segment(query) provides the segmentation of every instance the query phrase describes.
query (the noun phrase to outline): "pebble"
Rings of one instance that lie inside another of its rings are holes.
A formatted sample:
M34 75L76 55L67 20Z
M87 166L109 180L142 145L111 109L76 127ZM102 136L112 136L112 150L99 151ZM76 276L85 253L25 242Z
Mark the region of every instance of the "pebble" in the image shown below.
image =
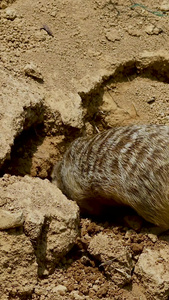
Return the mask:
M114 42L116 41L120 41L121 40L121 36L119 31L115 29L110 29L112 30L108 30L106 33L106 36L107 40Z
M162 29L153 25L154 24L152 24L148 25L145 29L145 30L148 35L157 35L161 33L162 31Z
M159 9L166 12L169 11L169 2L167 1L163 1L160 6Z
M67 288L66 287L62 285L59 285L55 287L52 289L53 294L54 293L56 293L62 296L64 296L67 291Z
M146 235L151 239L151 241L155 243L155 241L156 243L158 239L157 235L149 233L149 234Z
M11 8L7 8L5 11L5 18L9 20L13 21L17 16L16 10L15 10Z
M8 229L22 226L24 221L23 213L22 212L12 213L8 211L1 209L0 212L0 230L4 230Z
M38 79L43 81L44 79L44 78L40 70L39 71L39 67L35 64L31 62L30 63L26 65L24 69L25 75L29 76L33 78Z

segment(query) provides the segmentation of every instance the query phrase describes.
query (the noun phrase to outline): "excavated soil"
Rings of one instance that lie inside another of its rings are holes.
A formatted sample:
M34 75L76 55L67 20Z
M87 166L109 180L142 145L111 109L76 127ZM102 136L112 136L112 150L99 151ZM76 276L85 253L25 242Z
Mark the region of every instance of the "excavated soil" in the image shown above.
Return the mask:
M138 2L119 0L115 1L111 0L62 0L16 1L1 0L0 5L0 67L8 76L24 82L25 86L29 86L30 92L38 91L45 98L35 122L29 126L24 125L22 131L16 134L11 150L10 157L3 162L0 171L1 176L7 173L12 175L21 176L28 175L50 180L53 164L60 159L70 142L79 136L92 134L114 126L133 124L157 123L169 125L169 57L168 53L169 41L169 2L155 0ZM52 274L44 274L38 278L38 282L31 293L11 293L3 299L87 299L133 299L169 299L169 288L161 295L158 291L154 291L142 281L146 281L146 275L142 280L139 271L135 272L134 267L143 251L148 248L157 250L164 247L168 248L168 236L161 234L159 229L147 223L131 211L117 212L113 218L95 219L82 216L80 225L81 233L73 248L59 263ZM106 272L99 257L93 255L93 250L89 251L89 245L92 238L100 233L107 234L112 233L130 249L134 264L131 269L131 278L127 281L118 282L112 279L112 269ZM0 78L2 88L6 83L4 78Z

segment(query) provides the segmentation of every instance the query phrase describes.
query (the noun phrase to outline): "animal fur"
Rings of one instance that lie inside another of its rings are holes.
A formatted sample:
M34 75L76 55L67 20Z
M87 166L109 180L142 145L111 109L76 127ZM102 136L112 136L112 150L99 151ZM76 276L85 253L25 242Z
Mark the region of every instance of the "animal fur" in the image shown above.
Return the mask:
M84 137L76 139L69 147L60 163L54 167L53 174L53 180L62 191L71 199L76 201L82 210L91 214L99 214L104 205L112 206L121 205L129 206L135 209L137 213L147 220L165 229L169 229L169 126L161 125L134 125L130 126L113 128L98 134L90 138Z

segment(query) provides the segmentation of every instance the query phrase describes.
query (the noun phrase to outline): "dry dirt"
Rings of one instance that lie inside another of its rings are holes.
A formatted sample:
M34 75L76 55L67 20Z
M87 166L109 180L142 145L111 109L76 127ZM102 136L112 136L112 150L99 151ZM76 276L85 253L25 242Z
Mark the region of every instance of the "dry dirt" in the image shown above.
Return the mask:
M0 87L8 89L8 94L0 91L0 97L4 95L4 104L6 99L18 97L24 102L26 97L38 94L40 98L38 109L34 111L34 120L27 114L21 127L15 125L15 117L11 124L15 130L10 129L13 142L9 141L9 146L3 157L0 172L2 177L5 173L18 176L28 175L50 180L50 176L53 164L61 157L69 143L76 137L119 125L151 123L169 124L169 56L168 52L169 42L169 6L168 1L151 0L138 2L119 0L58 0L40 1L23 0L0 0L0 69L6 74L0 77ZM124 212L111 219L99 219L81 218L80 228L81 234L73 248L57 265L53 273L40 276L30 292L20 292L11 290L9 294L4 293L4 299L81 299L124 299L140 300L151 299L169 299L169 283L168 278L169 270L163 267L169 263L169 238L167 234L161 234L158 229L145 222L132 212ZM102 244L98 251L103 257L98 255L92 245L94 238L100 233L105 234L107 239L112 234L124 250L124 258L113 270L114 260L119 261L118 253L110 246L113 256L102 253ZM123 274L119 269L124 263L128 265L130 276L121 276L118 281L115 273ZM12 119L13 107L10 103L5 110L9 109L8 116ZM125 248L130 253L132 260L131 264L126 257ZM18 280L22 281L22 263L21 270L17 269L19 273ZM24 86L28 96L23 93L18 94L18 90L24 90ZM0 110L0 117L3 119L4 111ZM156 278L159 269L162 277ZM24 246L30 248L29 242L25 242ZM15 82L22 82L14 89ZM106 266L106 259L113 260ZM157 271L153 266L158 262Z

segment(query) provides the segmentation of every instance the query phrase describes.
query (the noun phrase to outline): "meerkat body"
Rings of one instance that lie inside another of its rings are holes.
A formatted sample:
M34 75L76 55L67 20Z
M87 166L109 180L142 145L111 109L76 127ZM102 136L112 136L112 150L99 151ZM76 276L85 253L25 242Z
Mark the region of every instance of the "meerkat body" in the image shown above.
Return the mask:
M147 220L166 229L169 229L169 126L161 125L133 125L131 126L113 128L98 134L90 138L84 137L76 139L70 146L64 155L63 160L53 169L53 182L56 182L58 187L71 199L76 201L82 210L91 214L99 214L103 206L127 205L135 209L137 213Z

